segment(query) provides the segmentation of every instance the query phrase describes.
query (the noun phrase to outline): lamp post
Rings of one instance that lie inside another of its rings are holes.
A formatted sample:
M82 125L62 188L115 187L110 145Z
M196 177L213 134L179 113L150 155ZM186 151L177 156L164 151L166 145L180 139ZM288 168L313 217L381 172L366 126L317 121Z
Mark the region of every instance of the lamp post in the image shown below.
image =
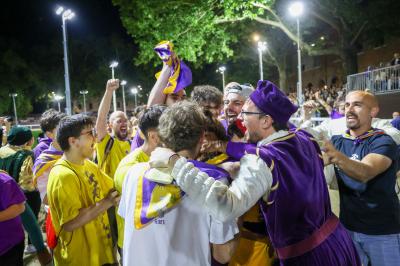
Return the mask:
M115 79L114 72L114 67L115 69L118 65L118 62L116 61L112 61L114 62L111 62L110 66L112 75L112 79ZM116 93L114 89L113 94L113 107L114 113L117 109Z
M68 61L67 40L67 34L66 21L72 19L75 15L76 14L69 9L65 10L65 12L63 7L59 7L56 11L56 15L61 15L62 20L63 38L64 61L65 81L66 106L68 116L72 114L71 94L70 89L69 72Z
M84 113L88 112L87 111L86 106L86 94L88 94L88 90L81 90L80 93L81 94L83 95L83 103Z
M225 74L224 74L226 70L226 67L224 66L220 66L217 70L216 72L221 74L222 75L222 79L223 89L224 91L225 85Z
M260 80L263 80L263 62L262 55L264 50L265 52L266 48L266 42L259 41L257 42L257 46L259 57L259 66L260 76Z
M127 81L123 80L121 82L122 89L123 103L123 110L125 114L126 112L126 107L125 92L125 86L127 83Z
M134 87L131 88L131 93L134 94L135 104L135 109L137 106L137 100L138 88Z
M64 100L64 97L60 95L54 94L54 100L57 102L58 106L58 111L61 112L61 107L60 102L63 98Z
M16 93L12 93L8 95L11 97L12 97L13 103L14 113L16 125L18 125L18 120L17 113L16 102L15 98L19 95Z
M302 15L304 7L302 2L293 2L289 7L289 12L292 16L296 18L297 26L297 35L298 39L297 46L298 66L298 76L297 91L297 95L300 106L303 102L302 86L301 59L301 53L300 44L301 40L300 33L300 24L299 17Z

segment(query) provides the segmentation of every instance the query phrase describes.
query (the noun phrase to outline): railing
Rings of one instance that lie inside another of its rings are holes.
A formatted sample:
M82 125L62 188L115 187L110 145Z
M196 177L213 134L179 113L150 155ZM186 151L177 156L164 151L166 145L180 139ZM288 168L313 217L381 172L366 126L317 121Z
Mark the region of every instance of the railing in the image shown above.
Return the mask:
M317 126L321 124L323 122L331 119L328 117L313 117L310 119L312 122L313 126ZM297 126L299 126L300 121L302 121L303 120L299 117L292 117L291 119L290 117L290 122L291 122Z
M356 74L350 75L347 78L347 91L358 90L364 90L368 89L374 94L385 94L397 92L400 92L400 65L393 65L395 66L386 67L372 70Z

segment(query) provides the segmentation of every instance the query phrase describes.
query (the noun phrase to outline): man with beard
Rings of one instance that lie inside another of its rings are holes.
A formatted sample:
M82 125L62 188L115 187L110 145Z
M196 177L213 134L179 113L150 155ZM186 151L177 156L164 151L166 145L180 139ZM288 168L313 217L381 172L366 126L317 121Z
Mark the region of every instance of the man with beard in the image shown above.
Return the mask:
M201 172L184 158L178 160L172 170L172 175L183 191L193 200L207 209L213 217L223 221L240 216L258 201L260 201L268 233L282 265L329 265L333 266L342 265L360 265L358 255L350 237L335 215L331 212L328 193L323 170L323 163L322 156L317 143L313 140L312 136L304 131L295 129L288 130L288 121L290 117L297 109L284 94L272 83L268 81L259 81L257 88L250 96L243 107L241 112L250 142L258 144L251 147L246 147L246 153L241 160L238 176L229 187L224 184L209 177L205 173ZM171 156L172 151L164 157L160 156L160 161L168 161L171 168L177 156Z
M226 86L224 96L224 112L225 118L222 122L226 130L228 135L232 137L233 134L238 131L236 125L237 119L245 102L249 96L254 90L252 87L245 85L241 85L235 82L231 82ZM239 134L240 136L240 131Z
M376 116L379 110L377 99L372 94L362 91L355 91L348 94L346 98L345 109L346 123L348 130L342 135L332 136L332 144L326 141L325 146L326 154L329 162L335 164L335 171L338 181L340 197L340 220L350 233L360 256L363 265L400 265L400 206L395 192L396 174L398 159L396 151L396 145L392 138L381 130L372 127L372 118Z
M107 115L110 109L113 92L119 88L119 80L117 79L107 81L106 91L101 102L96 123L97 138L96 151L98 165L106 174L113 178L117 167L120 162L130 151L130 142L128 139L128 120L126 114L121 111L112 112L109 118L109 124L107 124ZM111 127L111 134L108 133L108 127Z

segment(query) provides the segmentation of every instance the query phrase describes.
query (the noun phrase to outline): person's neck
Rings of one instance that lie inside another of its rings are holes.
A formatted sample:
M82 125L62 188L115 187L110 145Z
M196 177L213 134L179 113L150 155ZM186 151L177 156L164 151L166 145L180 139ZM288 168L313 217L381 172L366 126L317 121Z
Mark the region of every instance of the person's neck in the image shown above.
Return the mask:
M76 151L71 150L64 152L63 157L63 158L74 164L83 165L85 160L85 158Z
M179 152L177 152L177 154L188 159L193 160L196 158L196 157L193 151L187 150L182 150Z
M57 141L53 141L51 144L54 148L60 151L61 151L61 147L59 145Z
M152 151L154 151L155 147L149 143L148 142L146 139L144 143L141 147L142 151L147 155L150 156Z
M372 126L370 125L372 124L368 124L366 125L361 127L353 130L354 129L350 129L349 132L351 136L356 137L357 137L363 134L369 130L370 130Z

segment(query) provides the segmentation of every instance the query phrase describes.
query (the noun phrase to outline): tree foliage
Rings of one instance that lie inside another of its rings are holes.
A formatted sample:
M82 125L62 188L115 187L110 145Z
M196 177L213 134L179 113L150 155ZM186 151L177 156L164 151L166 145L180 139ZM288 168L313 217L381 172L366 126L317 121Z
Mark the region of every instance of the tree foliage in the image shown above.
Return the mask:
M243 38L243 34L247 34L246 28L251 21L257 22L260 28L279 29L287 36L287 42L298 41L294 28L293 19L286 14L290 0L261 0L257 1L217 0L200 0L164 1L160 0L144 1L112 0L119 7L121 19L128 32L139 46L139 55L135 63L141 64L147 63L155 59L152 49L157 42L166 39L174 41L177 45L178 52L182 57L198 66L204 63L217 62L236 55L236 51L232 47ZM391 31L398 32L399 21L396 14L400 1L394 0L381 1L359 0L307 0L305 4L306 13L302 19L302 35L305 41L302 42L302 49L312 55L322 55L331 54L340 56L344 63L345 72L350 73L357 70L356 55L361 45ZM315 41L322 33L327 33L326 39L323 43ZM308 45L312 42L318 44L314 46ZM370 32L380 33L374 35Z

